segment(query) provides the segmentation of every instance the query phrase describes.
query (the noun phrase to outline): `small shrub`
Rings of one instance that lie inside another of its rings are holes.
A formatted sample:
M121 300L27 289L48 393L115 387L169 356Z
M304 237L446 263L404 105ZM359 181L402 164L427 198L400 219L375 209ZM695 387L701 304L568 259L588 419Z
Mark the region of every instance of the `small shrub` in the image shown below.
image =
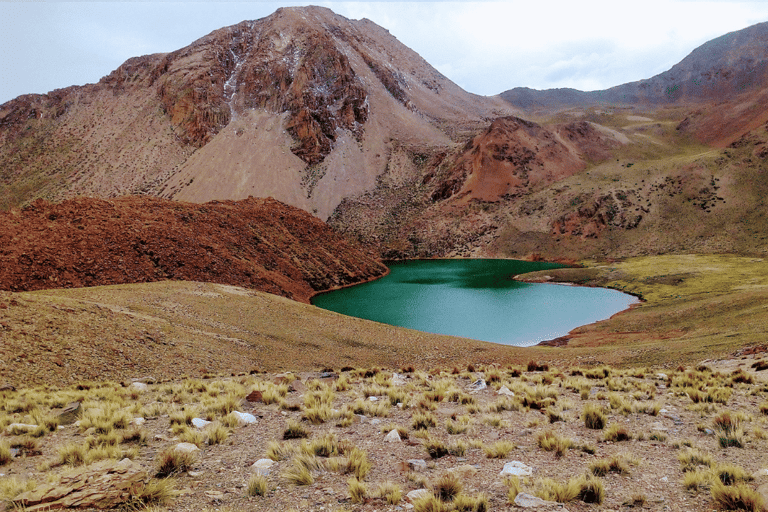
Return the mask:
M306 464L300 462L294 459L294 462L282 472L281 476L290 484L298 486L311 485L314 481L311 471Z
M462 491L463 486L458 476L452 472L445 472L432 486L432 491L438 499L444 502L453 501L456 496Z
M412 422L412 428L415 430L427 430L431 427L435 427L437 425L435 417L431 413L427 412L424 413L418 412L413 415Z
M0 440L0 466L8 464L12 461L13 457L10 446L6 440Z
M85 464L87 452L85 446L80 444L70 443L58 449L59 463L61 465L79 466Z
M765 508L763 498L752 488L744 484L740 484L733 486L722 485L719 481L712 485L711 494L713 499L718 508L728 510L742 510L752 512L763 512Z
M700 489L707 489L711 486L712 480L711 472L707 470L698 470L684 472L683 485L687 490L696 491Z
M514 443L508 441L502 440L498 441L491 445L486 445L482 448L487 458L495 458L497 459L506 458L507 456L515 447Z
M678 459L681 464L681 470L685 472L696 470L699 465L711 467L714 465L714 461L711 455L700 452L698 449L690 448L678 454Z
M163 478L183 472L187 471L192 465L196 461L196 457L194 453L175 450L174 448L168 448L161 453L158 458L156 474L157 478Z
M588 404L584 406L583 417L586 428L600 430L605 427L607 420L606 415L602 408L593 404Z
M742 468L731 464L721 464L715 470L715 474L724 485L733 485L748 482L753 480L753 477Z
M487 496L483 494L473 497L460 493L454 499L451 505L454 512L487 512L489 509L489 500Z
M612 424L604 433L604 440L614 442L627 441L632 439L632 435L630 434L625 426L617 424Z
M628 474L629 471L624 460L618 456L614 456L609 459L601 459L590 464L589 469L594 476L602 477L611 472L621 474Z
M385 499L386 502L391 505L398 505L402 499L402 490L399 485L390 481L387 481L380 484L377 490L376 495L381 498Z
M556 456L560 457L564 455L568 449L574 446L572 439L564 438L551 431L546 431L541 433L540 433L537 439L539 447L546 451L555 451Z
M446 445L441 440L434 438L430 437L424 442L424 446L427 452L433 459L440 458L449 454L448 449Z
M352 503L363 503L368 494L367 486L362 482L354 477L352 477L347 481L348 485L348 489L350 497Z
M292 439L305 438L309 437L310 433L308 429L300 423L293 420L288 420L286 428L283 433L283 439Z
M368 459L366 452L356 447L351 449L351 450L347 456L347 464L345 469L345 473L351 473L359 480L364 480L371 468L371 464Z
M442 501L432 494L428 494L418 499L413 502L414 512L447 512L448 509Z
M130 489L129 509L139 509L148 510L153 506L168 506L178 494L171 479L153 479L136 487Z
M205 432L207 436L207 441L209 445L216 445L221 444L228 439L230 433L228 429L218 422L215 422L205 427Z
M267 494L268 488L268 483L264 475L252 475L248 481L247 490L247 494L250 496L263 496Z

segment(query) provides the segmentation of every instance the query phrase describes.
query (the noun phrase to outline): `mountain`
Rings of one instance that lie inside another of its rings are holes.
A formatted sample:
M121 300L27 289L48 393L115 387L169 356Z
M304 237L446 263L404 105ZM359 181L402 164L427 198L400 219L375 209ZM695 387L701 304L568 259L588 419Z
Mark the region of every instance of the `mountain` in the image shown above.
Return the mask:
M333 230L388 258L464 256L528 257L570 260L681 252L740 252L763 255L768 234L763 170L768 154L768 78L766 70L766 23L729 34L701 46L672 69L652 78L600 92L512 90L492 98L475 96L460 89L386 31L368 20L349 20L321 7L282 8L269 17L218 30L175 52L133 58L96 84L21 97L0 106L0 208L24 205L39 197L56 201L80 195L103 197L140 194L195 203L270 196L326 220Z
M474 96L460 89L386 31L369 20L351 21L321 7L283 8L266 18L220 29L175 52L132 58L98 83L17 98L0 107L0 208L22 204L36 197L55 200L82 195L109 197L128 194L146 194L194 202L268 195L326 218L345 197L374 188L378 176L413 147L448 146L496 116L515 112L503 99Z
M768 22L724 35L702 45L669 70L651 78L620 85L606 90L586 92L570 89L556 89L540 91L527 88L517 88L502 92L499 96L517 107L526 110L545 108L564 108L603 104L626 105L664 105L682 103L723 101L736 95L764 88L768 74Z
M268 199L216 202L199 205L146 197L126 197L113 200L78 198L54 204L38 199L25 208L0 214L0 290L20 291L174 280L199 281L242 286L305 302L316 292L381 277L387 269L369 254L349 244L318 219L299 209Z

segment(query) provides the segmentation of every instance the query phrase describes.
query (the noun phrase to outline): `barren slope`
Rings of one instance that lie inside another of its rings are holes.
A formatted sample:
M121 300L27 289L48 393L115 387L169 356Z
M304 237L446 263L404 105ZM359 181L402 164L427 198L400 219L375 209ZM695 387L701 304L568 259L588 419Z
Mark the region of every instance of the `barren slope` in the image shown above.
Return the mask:
M248 287L306 302L317 291L366 280L383 275L387 268L361 250L350 245L318 219L296 208L287 206L271 199L249 199L238 202L211 203L196 205L149 198L129 197L110 201L81 198L53 204L40 200L23 209L0 214L0 289L16 291L155 281L168 279L205 281Z

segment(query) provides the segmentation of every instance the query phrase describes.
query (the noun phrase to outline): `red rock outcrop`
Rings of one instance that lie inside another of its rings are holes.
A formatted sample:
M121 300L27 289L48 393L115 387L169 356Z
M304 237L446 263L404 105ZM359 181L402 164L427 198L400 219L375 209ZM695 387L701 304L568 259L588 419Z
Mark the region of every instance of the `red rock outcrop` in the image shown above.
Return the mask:
M127 197L109 201L89 198L80 198L55 204L40 200L23 209L0 214L0 289L18 291L156 281L167 279L211 282L241 286L280 295L305 302L317 291L371 279L383 275L386 267L330 230L323 222L303 211L269 199L216 202L197 205L143 197Z

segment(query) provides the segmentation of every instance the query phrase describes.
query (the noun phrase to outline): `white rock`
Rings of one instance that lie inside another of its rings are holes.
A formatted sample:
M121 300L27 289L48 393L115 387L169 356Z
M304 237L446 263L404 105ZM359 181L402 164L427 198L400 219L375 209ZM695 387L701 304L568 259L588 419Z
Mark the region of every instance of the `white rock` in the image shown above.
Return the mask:
M405 378L401 375L396 373L393 373L391 380L392 385L397 386L401 386L405 384L406 382Z
M378 401L380 399L376 396L370 396L368 399L369 401L374 402Z
M467 387L470 389L470 393L474 393L478 392L487 388L487 384L483 378L477 380Z
M667 380L668 378L667 374L663 373L658 373L657 372L656 377L658 380Z
M498 395L515 396L514 392L510 391L507 386L502 386L497 392Z
M253 464L252 464L251 468L253 472L259 475L266 476L270 475L270 469L275 463L275 461L268 459L260 459Z
M522 508L541 508L539 507L556 508L560 509L564 506L560 503L542 500L541 498L525 493L518 493L514 500L515 505Z
M385 441L389 443L395 442L399 442L402 440L401 439L397 430L393 428L385 437Z
M21 431L28 432L37 429L38 425L19 423L12 423L7 427L6 431L10 434L14 432Z
M194 478L202 476L204 473L204 471L188 471L187 473L189 476Z
M519 461L512 461L505 464L500 474L502 476L510 475L513 476L528 476L532 475L533 469L525 464Z
M240 412L238 411L232 411L238 418L240 424L252 424L257 422L257 418L253 414Z
M183 442L178 444L174 447L174 451L185 453L193 453L199 451L199 449L195 444Z
M761 478L768 477L768 469L761 469L757 471L751 476L756 479Z
M198 429L202 429L213 422L205 420L204 419L195 417L191 420L192 425Z
M137 426L141 426L145 424L146 423L146 419L142 417L136 417L131 420L131 424Z
M148 389L148 385L142 382L135 381L130 384L129 389L136 391L143 392L147 390Z
M417 500L422 497L430 495L430 491L426 489L418 489L409 492L406 496L406 501L413 502Z

